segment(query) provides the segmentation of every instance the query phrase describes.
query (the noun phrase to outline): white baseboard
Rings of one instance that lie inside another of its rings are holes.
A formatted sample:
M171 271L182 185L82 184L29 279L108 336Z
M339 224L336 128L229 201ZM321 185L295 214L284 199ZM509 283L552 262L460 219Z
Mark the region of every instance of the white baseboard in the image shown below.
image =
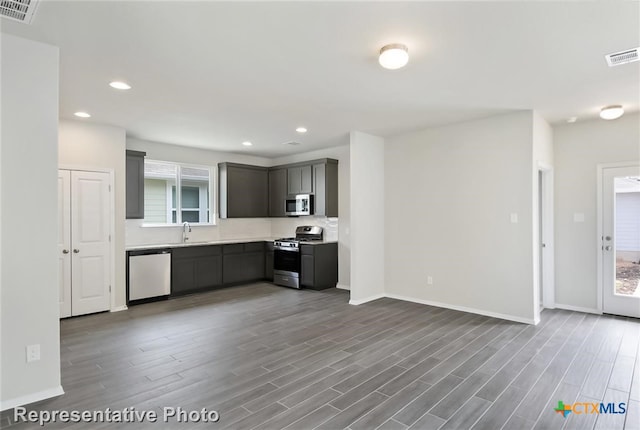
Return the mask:
M27 395L12 399L0 401L0 411L6 410L54 397L65 394L63 388L59 384L59 386Z
M126 305L122 305L111 309L110 312L118 312L128 310L128 307Z
M602 312L596 309L592 308L578 307L579 306L568 305L556 303L554 308L573 311L585 313L589 313L593 314L602 315Z
M385 294L385 297L400 300L444 308L471 313L501 319L522 323L534 325L538 323L534 319L524 318L512 315L497 313L478 309L438 302L413 298L394 294Z
M351 299L349 302L350 305L359 305L372 301L382 298L386 297L385 294L381 293L382 294L379 294L362 299L357 300Z
M346 285L338 283L337 285L336 283L336 288L344 290L350 290L350 286L348 285Z

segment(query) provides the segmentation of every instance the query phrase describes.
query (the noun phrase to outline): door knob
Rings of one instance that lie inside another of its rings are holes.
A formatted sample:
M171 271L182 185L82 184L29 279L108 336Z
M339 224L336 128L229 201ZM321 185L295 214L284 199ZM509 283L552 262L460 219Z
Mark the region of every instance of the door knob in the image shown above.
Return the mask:
M610 246L605 246L605 250L608 251L609 251L613 248Z
M606 236L605 239L607 241L611 241L612 237L611 239L611 236Z
M62 252L64 254L68 254L69 252L69 250L67 249L63 249Z
M78 253L81 251L78 249L74 249L73 251L74 253Z

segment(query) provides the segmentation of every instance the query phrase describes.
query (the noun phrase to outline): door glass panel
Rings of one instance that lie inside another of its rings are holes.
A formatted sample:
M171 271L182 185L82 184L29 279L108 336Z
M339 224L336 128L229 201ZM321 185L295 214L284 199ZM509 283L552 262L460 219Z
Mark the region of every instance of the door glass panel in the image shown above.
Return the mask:
M639 286L640 280L640 176L614 177L615 203L615 241L605 241L605 246L614 246L616 267L615 276L615 294L623 296L635 296L640 297L640 290Z

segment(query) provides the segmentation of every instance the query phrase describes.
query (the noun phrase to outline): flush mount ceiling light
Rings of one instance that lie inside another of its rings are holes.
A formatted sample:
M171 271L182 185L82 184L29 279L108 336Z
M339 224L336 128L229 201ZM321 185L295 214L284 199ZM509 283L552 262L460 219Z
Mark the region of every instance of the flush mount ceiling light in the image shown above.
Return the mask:
M619 118L624 114L624 108L620 105L613 105L607 106L602 108L600 114L600 118L607 120L613 120Z
M566 120L568 124L569 123L574 123L576 122L578 118L574 116L575 117L571 117Z
M407 46L402 44L391 44L384 46L380 49L379 60L379 64L386 69L395 70L404 67L408 62L409 57Z
M298 127L297 129L296 127L296 132L301 133L306 133L308 131L307 128L303 127Z
M247 146L252 146L252 142L248 141L244 141L243 143L242 141L242 145Z
M120 81L112 81L114 82L110 82L109 84L112 88L122 90L127 90L131 89L131 86L128 84L124 82Z
M77 111L79 112L75 112L74 115L81 118L89 118L92 116L89 113L81 111Z

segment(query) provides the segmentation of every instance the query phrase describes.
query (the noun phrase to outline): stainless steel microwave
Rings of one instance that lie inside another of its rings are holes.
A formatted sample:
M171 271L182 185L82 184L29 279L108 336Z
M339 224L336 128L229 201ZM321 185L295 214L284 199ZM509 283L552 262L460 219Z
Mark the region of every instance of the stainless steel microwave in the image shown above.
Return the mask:
M285 212L287 216L298 216L313 215L313 195L307 194L299 194L297 195L292 195L288 196L285 202Z

